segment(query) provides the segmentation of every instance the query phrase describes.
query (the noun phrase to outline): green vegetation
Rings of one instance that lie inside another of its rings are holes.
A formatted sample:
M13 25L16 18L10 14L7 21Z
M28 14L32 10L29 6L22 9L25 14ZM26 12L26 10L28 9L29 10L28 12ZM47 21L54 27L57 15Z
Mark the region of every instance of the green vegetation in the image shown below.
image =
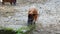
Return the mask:
M35 28L35 25L29 25L31 26L27 26L23 27L17 29L19 30L14 31L13 28L6 28L6 27L0 30L0 33L3 34L27 34ZM1 31L2 31L2 32L1 33Z
M29 25L31 26L23 27L22 27L17 30L17 34L26 34L31 31L35 28L35 25Z

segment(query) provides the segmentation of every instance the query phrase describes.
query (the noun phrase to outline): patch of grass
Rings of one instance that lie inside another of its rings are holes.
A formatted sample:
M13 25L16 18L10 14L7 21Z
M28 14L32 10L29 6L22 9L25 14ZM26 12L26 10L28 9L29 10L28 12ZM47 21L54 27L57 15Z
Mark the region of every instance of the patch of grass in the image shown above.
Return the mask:
M4 30L13 30L13 28L4 28Z
M35 25L28 25L30 26L26 26L19 28L17 29L19 30L14 31L13 28L9 28L7 27L8 28L5 27L2 29L0 31L1 34L27 34L34 29Z
M23 27L22 27L17 30L17 34L28 34L28 32L32 31L35 27L35 25L29 25L31 26Z
M16 34L15 30L14 32L12 28L5 28L0 30L0 34Z

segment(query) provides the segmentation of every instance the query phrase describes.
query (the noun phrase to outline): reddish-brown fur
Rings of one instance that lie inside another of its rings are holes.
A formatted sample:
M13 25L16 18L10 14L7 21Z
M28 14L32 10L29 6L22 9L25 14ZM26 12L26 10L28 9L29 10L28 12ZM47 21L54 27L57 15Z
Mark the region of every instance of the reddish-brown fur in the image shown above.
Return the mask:
M1 0L3 1L2 4L6 3L4 2L9 2L10 4L14 3L15 5L16 1L17 0Z
M30 8L29 12L27 13L30 14L35 14L35 16L33 16L35 21L37 20L38 16L38 12L36 8Z

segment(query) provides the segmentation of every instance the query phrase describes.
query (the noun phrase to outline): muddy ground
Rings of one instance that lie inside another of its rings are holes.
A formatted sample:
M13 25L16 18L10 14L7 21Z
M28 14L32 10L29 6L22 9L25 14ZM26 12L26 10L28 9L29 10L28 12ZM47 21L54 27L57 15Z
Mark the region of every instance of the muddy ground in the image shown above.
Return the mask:
M2 27L13 25L23 25L23 26L27 25L27 20L28 16L27 18L29 8L34 5L38 10L39 14L38 21L37 19L36 26L37 26L35 30L34 29L33 34L60 34L60 0L17 0L17 1L16 5L11 5L8 3L7 3L4 5L3 6L0 1L0 5L0 26L4 26Z

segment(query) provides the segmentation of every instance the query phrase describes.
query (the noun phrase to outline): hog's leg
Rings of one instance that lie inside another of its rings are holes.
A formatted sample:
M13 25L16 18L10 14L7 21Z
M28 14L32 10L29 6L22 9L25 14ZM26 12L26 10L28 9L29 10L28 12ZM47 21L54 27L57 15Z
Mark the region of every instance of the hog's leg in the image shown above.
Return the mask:
M4 2L1 3L4 5Z
M14 5L16 5L16 2L14 2Z
M12 5L12 2L9 3Z
M14 5L16 5L16 0L13 1Z

